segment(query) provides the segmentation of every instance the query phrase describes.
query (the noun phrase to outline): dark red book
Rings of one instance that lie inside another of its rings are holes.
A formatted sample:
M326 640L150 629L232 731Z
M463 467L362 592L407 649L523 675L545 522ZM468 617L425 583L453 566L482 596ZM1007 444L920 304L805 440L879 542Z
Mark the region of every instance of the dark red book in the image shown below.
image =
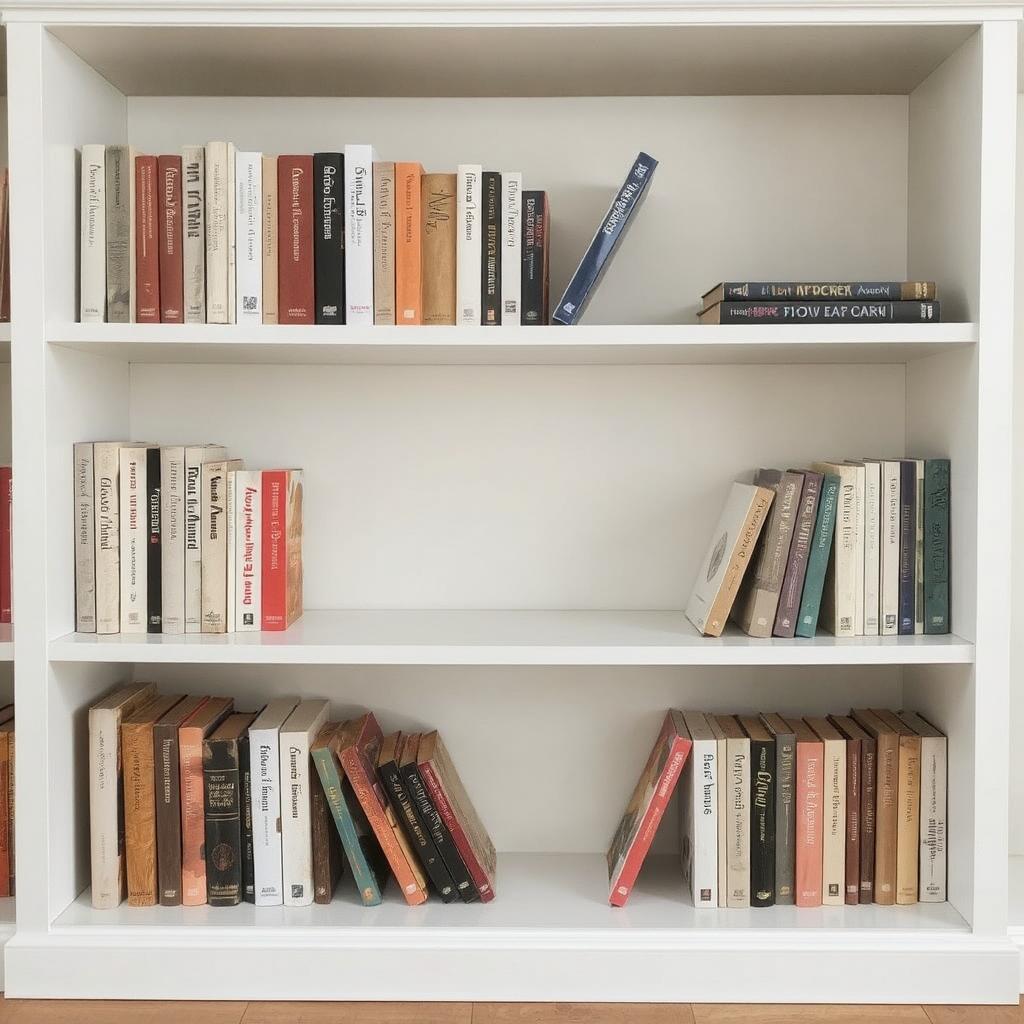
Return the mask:
M313 157L309 155L278 156L279 296L279 323L310 324L315 323L313 200Z
M157 158L153 156L138 156L135 163L136 207L136 229L135 234L136 256L136 322L141 323L160 323L159 240L158 222L159 218L157 191L158 167Z
M11 467L0 467L0 623L10 623L12 619L12 491L13 487Z
M183 323L183 269L182 214L182 160L180 156L163 155L158 158L159 206L159 287L161 306L161 323Z

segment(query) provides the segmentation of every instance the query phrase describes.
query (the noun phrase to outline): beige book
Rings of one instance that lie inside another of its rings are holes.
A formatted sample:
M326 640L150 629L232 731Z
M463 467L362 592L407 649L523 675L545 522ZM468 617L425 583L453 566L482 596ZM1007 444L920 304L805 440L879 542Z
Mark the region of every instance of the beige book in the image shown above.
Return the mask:
M919 870L921 759L921 737L892 711L873 709L875 715L899 735L897 828L896 903L902 905L918 902Z
M201 633L225 633L227 629L227 604L228 596L227 573L227 499L228 473L244 467L241 459L204 463L202 467L201 500L202 530L201 570L201 598L202 604Z
M229 313L234 310L229 304L232 297L229 292L230 249L233 238L233 223L231 212L234 208L233 186L229 158L229 144L222 142L211 142L206 146L205 159L206 243L206 284L207 324L225 324L230 322Z
M899 718L921 737L921 748L919 898L921 902L945 902L947 895L946 861L947 829L947 737L916 712L900 711Z
M858 544L858 467L844 463L818 462L811 467L817 472L834 474L839 477L835 531L822 596L820 618L821 625L836 636L848 637L857 635L857 614L859 606L863 622L863 546ZM858 555L860 551L860 561L858 574Z
M393 162L378 161L372 165L373 187L373 272L374 294L374 325L394 325L396 321L395 310L395 166Z
M96 442L93 447L94 483L94 512L96 633L101 634L115 634L120 632L120 500L119 496L120 448L130 442Z
M434 325L454 325L456 314L456 174L426 174L422 176L421 195L421 215L422 219L421 256L423 323Z
M723 715L714 717L726 738L726 760L724 776L724 787L727 791L727 825L726 846L727 872L726 883L727 887L726 906L730 908L745 908L750 906L750 741L735 717Z
M263 324L275 324L279 322L278 301L278 177L276 156L264 155L262 170L262 248Z
M822 857L822 905L845 905L846 801L846 739L826 718L807 718L806 722L823 742L823 834Z
M727 907L727 821L728 809L727 760L728 748L726 735L713 714L707 714L706 719L715 737L716 743L716 763L718 767L717 804L717 827L718 907Z

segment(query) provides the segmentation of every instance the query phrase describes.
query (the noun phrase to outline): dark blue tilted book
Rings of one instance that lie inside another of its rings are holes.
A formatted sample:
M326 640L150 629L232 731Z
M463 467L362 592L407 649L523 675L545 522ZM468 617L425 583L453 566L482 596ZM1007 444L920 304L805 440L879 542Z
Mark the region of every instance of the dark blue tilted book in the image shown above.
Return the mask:
M638 155L568 285L552 316L553 322L565 325L572 325L578 322L630 223L641 204L657 166L657 161L642 151Z

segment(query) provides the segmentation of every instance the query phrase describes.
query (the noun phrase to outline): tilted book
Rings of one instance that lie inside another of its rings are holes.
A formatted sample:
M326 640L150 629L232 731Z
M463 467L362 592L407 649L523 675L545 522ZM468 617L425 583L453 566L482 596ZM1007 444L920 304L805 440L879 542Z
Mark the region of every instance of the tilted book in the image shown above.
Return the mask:
M822 888L821 901L823 905L844 905L846 877L845 866L846 840L846 739L826 718L807 718L806 722L823 742L823 757Z
M185 446L177 445L160 447L160 546L161 570L160 575L161 629L164 634L185 634L185 518L186 478Z
M851 718L874 740L876 753L875 766L876 793L875 808L875 860L873 901L880 905L892 905L896 902L898 805L899 793L899 736L897 731L868 709L851 710Z
M787 721L796 739L796 774L795 905L799 907L816 907L822 905L824 806L824 743L803 719L791 719Z
M201 474L201 633L223 633L227 631L227 494L229 473L242 468L242 461L237 459L203 463Z
M745 300L872 300L876 299L895 300L928 300L936 298L936 287L934 282L728 282L719 284L702 296L702 308L707 309L722 301Z
M146 633L148 614L148 586L147 557L148 543L147 478L148 446L144 444L123 445L119 450L120 504L120 632L125 633Z
M774 906L776 899L775 863L776 833L775 806L776 777L776 748L774 736L757 716L739 716L739 722L750 743L750 905L759 907Z
M135 185L135 152L131 146L108 146L105 151L106 253L106 308L107 323L128 323L135 321L136 295Z
M160 319L163 323L184 323L183 240L183 221L182 204L183 200L182 161L179 155L163 155L158 158L159 210L159 263L161 308Z
M683 768L680 791L681 859L684 884L689 888L695 908L718 908L718 783L717 739L704 714L699 712L683 712L683 719L693 744L690 755Z
M85 442L74 444L75 540L75 628L77 632L96 633L96 572L94 478L94 447L92 443Z
M275 324L279 322L279 309L278 300L279 292L278 277L279 255L278 166L277 156L263 155L262 160L262 205L261 209L262 227L261 231L262 247L262 286L263 290L262 319L264 324Z
M898 734L898 777L896 903L902 905L918 902L921 780L921 738L910 726L891 711L872 708L874 714Z
M280 323L303 324L315 324L313 173L313 157L308 155L283 155L278 157L278 243L279 247L278 298L278 317Z
M799 504L794 521L794 530L774 624L771 635L789 638L795 635L797 621L817 515L823 475L818 473L789 470L803 477Z
M230 322L232 309L229 304L230 247L234 240L230 229L234 218L229 215L234 207L234 191L229 152L230 144L223 142L210 142L205 151L206 252L205 257L207 322L213 324L226 324Z
M345 324L345 272L344 267L345 245L344 167L342 154L338 152L318 152L313 157L314 231L313 254L315 305L315 323L325 325Z
M261 471L239 470L234 473L235 494L233 507L234 523L234 581L233 590L235 631L259 631L262 627L261 581L262 577L262 475Z
M859 590L860 598L858 602L858 579L863 580L863 561L858 572L858 547L859 526L857 514L858 502L857 467L843 463L814 463L812 468L816 471L837 476L839 480L836 509L835 530L824 585L819 619L823 627L836 636L857 636L857 614L858 604L863 612L863 590Z
M924 494L923 602L924 606L923 625L925 634L945 634L950 632L949 585L950 460L946 459L929 459L925 461Z
M775 875L776 905L793 905L795 901L795 852L796 830L795 774L796 770L796 736L791 726L777 713L761 714L762 721L775 740Z
M423 292L421 265L421 244L423 228L422 205L422 186L423 168L419 163L400 162L395 164L396 191L395 206L395 320L396 324L413 325L423 323Z
M501 322L503 326L519 326L521 317L521 296L522 278L521 273L522 251L522 172L503 172L502 217L500 236L502 268L501 281Z
M185 559L184 574L185 596L185 633L201 633L202 615L202 546L203 524L202 470L204 464L225 461L227 451L220 445L189 445L184 448L185 468Z
M81 223L80 256L80 323L104 323L106 318L106 204L105 195L106 173L105 146L88 144L81 147L81 192L80 213Z
M346 145L344 149L345 207L345 323L352 325L372 325L374 314L373 267L372 167L377 155L371 145Z
M120 452L123 442L97 442L93 445L96 572L96 633L101 634L117 634L120 630L120 595L121 589L120 546Z
M916 712L901 711L899 718L920 737L921 751L919 881L919 898L921 902L945 902L947 894L947 737Z
M421 181L421 206L422 226L420 251L422 280L422 323L432 325L454 325L456 321L457 295L457 202L456 197L457 179L455 174L423 174ZM406 323L416 322L405 318Z
M481 279L480 258L482 231L482 167L478 164L459 164L457 172L457 311L456 323L460 326L478 326L481 322Z
M881 464L880 563L880 617L879 622L881 635L897 635L899 622L900 544L900 463L894 460L883 460Z
M235 232L236 272L235 323L262 324L262 154L255 152L237 152L235 160Z
M323 788L314 781L311 787L311 806L312 860L314 903L324 905L332 903L335 889L342 873L343 857L340 841Z
M395 306L395 206L396 164L378 161L373 164L373 242L374 274L373 288L374 300L374 323L380 325L392 325L396 323Z
M184 226L182 242L184 323L206 323L206 189L205 148L200 145L186 145L182 151Z
M828 568L833 544L840 483L838 475L823 473L820 495L799 608L795 636L812 639L816 634Z
M897 323L940 322L940 305L938 301L833 301L823 300L818 302L800 301L779 302L757 301L724 301L700 312L698 318L701 324L779 323L784 324L812 323L816 324Z

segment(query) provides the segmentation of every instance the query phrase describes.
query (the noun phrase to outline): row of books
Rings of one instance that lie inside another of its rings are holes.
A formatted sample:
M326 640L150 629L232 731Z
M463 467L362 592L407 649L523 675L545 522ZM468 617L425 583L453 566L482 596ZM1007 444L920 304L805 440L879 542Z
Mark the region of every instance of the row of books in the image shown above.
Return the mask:
M947 738L917 712L857 709L847 715L800 719L771 714L738 716L669 711L609 852L611 905L624 906L676 783L680 784L681 859L684 880L696 908L880 904L887 905L947 900Z
M74 445L75 589L75 630L85 633L216 633L286 629L302 615L303 576L302 539L303 474L301 469L246 470L242 459L230 459L223 445L161 445L127 442L81 442Z
M81 201L80 320L84 322L407 325L541 325L549 323L550 212L547 192L523 190L522 173L487 171L479 164L460 164L457 173L426 174L419 163L379 161L372 146L348 145L340 152L275 156L237 151L232 143L186 146L181 155L137 156L131 146L85 145L82 150ZM555 322L576 323L650 183L657 161L640 153L556 309Z
M92 905L100 910L116 907L127 897L130 906L233 905L246 901L261 906L330 903L346 861L362 905L379 905L389 874L394 876L408 906L422 905L433 892L445 903L493 900L496 855L438 732L383 734L372 711L346 722L330 721L328 700L278 698L253 713L237 713L232 698L157 694L152 684L137 684L112 693L89 710L89 727Z
M940 307L935 282L726 282L720 283L703 295L698 318L701 324L773 323L915 323L940 322Z
M729 616L751 637L814 637L819 623L836 637L949 633L950 629L950 460L902 458L820 462L805 470L760 469L752 485L734 482L700 568L685 613L704 635L720 636Z

